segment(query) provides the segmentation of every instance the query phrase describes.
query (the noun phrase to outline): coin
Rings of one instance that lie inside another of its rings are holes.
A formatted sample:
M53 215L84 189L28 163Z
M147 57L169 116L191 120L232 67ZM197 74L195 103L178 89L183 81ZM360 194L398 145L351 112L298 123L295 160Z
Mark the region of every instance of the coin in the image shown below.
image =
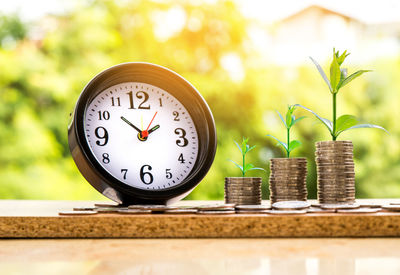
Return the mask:
M267 210L268 214L281 215L290 215L301 214L305 214L308 212L305 210Z
M236 209L239 210L270 210L271 208L270 206L266 205L240 205L236 206Z
M400 211L400 205L395 205L389 204L391 205L382 205L382 209L389 211L393 211L397 212Z
M337 211L334 209L323 209L316 207L311 207L307 209L307 213L334 213Z
M120 214L151 214L152 212L152 210L138 209L119 209L118 212Z
M89 210L87 211L60 211L59 214L60 215L77 216L84 215L94 215L98 213L99 212L93 211L89 211Z
M163 212L166 214L195 214L199 211L196 209L174 209L172 210L167 210Z
M73 210L76 211L94 211L95 209L95 207L74 207Z
M114 213L118 212L121 208L113 207L99 207L94 210L95 211L99 213Z
M361 202L360 204L359 202L361 208L365 207L370 208L382 208L382 204L376 203L370 202L372 203L365 202Z
M309 202L305 201L283 201L281 202L277 202L272 204L272 208L277 209L283 209L287 210L296 209L304 209L310 207L311 204Z
M356 209L337 209L336 213L347 213L358 214L371 213L375 213L380 211L382 209L380 208L360 208Z
M231 203L229 204L218 204L204 205L198 206L198 210L204 210L202 211L211 210L233 210L235 208L235 204Z
M268 210L236 210L236 213L239 214L268 214Z
M179 208L175 206L159 205L131 205L127 207L130 209L140 209L145 210L158 211L162 211L174 209L175 209Z
M198 214L215 215L220 215L233 214L237 213L233 210L218 211L206 210L200 210L196 213Z
M322 204L319 206L323 209L351 209L360 208L360 206L361 205L353 203L355 204Z

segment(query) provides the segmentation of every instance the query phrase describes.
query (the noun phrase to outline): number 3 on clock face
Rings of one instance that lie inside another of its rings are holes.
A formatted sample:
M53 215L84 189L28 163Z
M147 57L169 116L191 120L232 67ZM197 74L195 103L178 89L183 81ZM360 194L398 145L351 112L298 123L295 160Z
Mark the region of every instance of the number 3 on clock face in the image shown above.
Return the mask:
M133 187L148 190L161 190L179 185L190 173L193 168L197 158L199 147L198 135L191 116L181 102L165 90L150 84L137 82L125 82L113 86L102 91L95 97L86 109L84 121L85 136L90 148L98 163L110 174L115 178Z

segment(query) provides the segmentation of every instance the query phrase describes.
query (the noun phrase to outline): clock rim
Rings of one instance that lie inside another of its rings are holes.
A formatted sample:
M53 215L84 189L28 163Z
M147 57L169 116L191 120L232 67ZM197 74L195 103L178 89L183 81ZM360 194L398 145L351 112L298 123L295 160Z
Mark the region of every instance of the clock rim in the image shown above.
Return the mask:
M210 108L196 88L180 75L169 69L155 64L144 62L128 62L116 65L104 70L98 74L85 86L77 100L71 123L68 130L69 147L74 160L81 173L94 188L107 197L119 203L134 203L138 202L145 203L167 203L187 195L198 185L208 172L215 157L217 142L215 123ZM116 84L124 82L141 82L150 84L165 90L177 99L187 110L191 116L197 132L199 145L196 162L186 178L179 185L160 190L149 190L133 187L117 179L101 166L90 149L85 136L83 124L87 107L93 98L106 89ZM174 90L169 90L173 86ZM182 96L177 94L182 92Z

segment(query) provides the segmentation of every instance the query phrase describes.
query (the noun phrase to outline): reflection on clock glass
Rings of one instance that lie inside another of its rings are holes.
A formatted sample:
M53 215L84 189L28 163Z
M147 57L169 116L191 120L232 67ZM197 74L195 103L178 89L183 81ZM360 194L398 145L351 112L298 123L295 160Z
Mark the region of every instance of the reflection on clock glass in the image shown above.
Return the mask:
M100 165L115 178L133 187L148 190L157 190L166 189L180 184L190 173L197 159L199 144L195 125L190 115L184 106L176 98L166 91L150 84L135 82L126 82L115 85L100 92L87 107L84 122L85 135L93 154Z

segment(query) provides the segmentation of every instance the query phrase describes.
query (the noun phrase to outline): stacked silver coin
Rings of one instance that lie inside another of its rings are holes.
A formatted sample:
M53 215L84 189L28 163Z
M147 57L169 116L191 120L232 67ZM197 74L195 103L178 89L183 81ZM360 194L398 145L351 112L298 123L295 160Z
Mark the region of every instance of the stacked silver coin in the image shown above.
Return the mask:
M307 189L306 185L307 171L307 160L304 158L274 158L270 160L270 169L271 171L269 181L270 197L271 203L282 201L307 201Z
M322 204L351 204L355 203L355 177L353 155L353 145L351 141L323 141L321 142L317 142L316 147L316 157L318 180L317 178L318 194L318 201Z
M238 205L257 205L261 204L262 200L262 196L261 189L262 179L258 177L229 177L225 179L225 203L232 203Z

